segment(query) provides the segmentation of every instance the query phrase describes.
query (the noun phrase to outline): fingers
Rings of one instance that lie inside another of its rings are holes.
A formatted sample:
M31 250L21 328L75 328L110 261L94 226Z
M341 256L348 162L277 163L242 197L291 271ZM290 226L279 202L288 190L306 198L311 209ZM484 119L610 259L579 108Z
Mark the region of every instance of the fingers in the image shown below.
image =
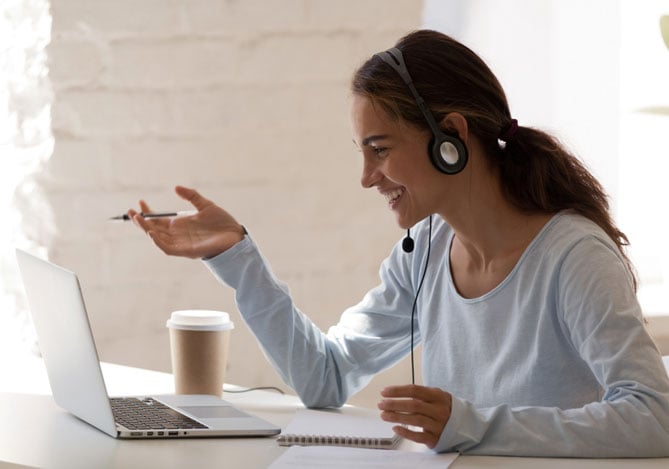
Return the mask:
M392 386L388 386L381 391L381 396L389 398L411 398L420 399L427 402L430 402L435 399L439 398L440 393L444 393L441 389L409 384L411 385Z
M434 427L438 420L443 415L434 415L440 414L438 406L435 406L416 399L405 399L401 400L384 400L379 403L378 408L382 410L381 417L384 420L412 426L421 427L425 429Z
M157 218L149 220L143 217L134 210L130 209L127 213L128 215L135 224L140 227L146 232L152 229L157 229L166 227L170 221L168 218L163 219ZM140 200L139 203L141 214L151 213L152 211L148 204L144 200Z
M128 215L135 225L140 227L142 230L148 234L149 231L156 229L157 225L162 220L148 220L142 216L142 213L149 213L145 209L149 207L145 205L141 209L143 212L139 213L132 209L128 210ZM140 201L140 206L143 205Z
M201 196L196 190L188 188L181 186L176 186L175 191L180 197L188 201L199 211L200 211L214 203Z
M414 385L405 385L386 387L381 393L384 398L377 406L381 411L381 418L385 421L418 428L412 429L401 426L395 427L394 431L401 436L416 442L424 444L431 448L437 444L440 436L446 424L450 418L452 399L450 394L440 389Z
M423 415L436 420L444 419L449 420L452 402L452 398L450 394L438 388L433 388L422 386L408 385L406 386L395 386L385 388L381 393L384 398L378 405L380 410L396 414L413 415ZM403 420L397 423L409 423Z
M418 443L424 444L430 448L434 448L437 444L439 440L439 435L437 435L423 431L421 432L417 431L413 431L405 427L401 426L393 426L393 431L401 437Z
M147 231L147 233L151 238L155 245L166 254L171 255L179 255L179 253L174 245L170 243L168 237L162 233L155 231Z
M172 242L170 235L160 230L160 227L156 227L154 221L149 221L133 210L131 210L127 213L132 217L133 222L141 228L152 240L155 245L166 254L171 255L178 255L180 254L178 250L179 247L177 243Z
M129 209L128 214L135 225L139 226L142 230L148 233L150 231L151 227L148 221L137 212L135 210Z
M175 191L178 196L188 201L199 211L213 204L213 202L201 196L196 190L182 186L176 186ZM152 211L148 204L144 200L140 200L139 202L141 213L151 213Z
M141 212L144 213L150 213L151 211L150 207L148 205L144 200L140 200L139 203Z

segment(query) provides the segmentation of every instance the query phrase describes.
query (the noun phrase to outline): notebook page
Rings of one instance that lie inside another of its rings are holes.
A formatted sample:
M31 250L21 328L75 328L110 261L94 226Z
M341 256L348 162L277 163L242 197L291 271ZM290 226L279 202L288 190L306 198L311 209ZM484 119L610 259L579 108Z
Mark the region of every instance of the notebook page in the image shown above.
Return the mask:
M334 469L363 467L367 469L405 469L409 467L420 467L420 469L444 469L449 467L457 457L458 453L437 454L429 451L420 452L406 451L351 448L343 447L313 446L306 447L293 446L271 464L268 469Z
M300 409L295 416L282 432L283 435L335 436L346 437L373 438L394 438L395 434L392 429L395 424L383 421L379 418L345 414L334 411L327 411L307 409Z

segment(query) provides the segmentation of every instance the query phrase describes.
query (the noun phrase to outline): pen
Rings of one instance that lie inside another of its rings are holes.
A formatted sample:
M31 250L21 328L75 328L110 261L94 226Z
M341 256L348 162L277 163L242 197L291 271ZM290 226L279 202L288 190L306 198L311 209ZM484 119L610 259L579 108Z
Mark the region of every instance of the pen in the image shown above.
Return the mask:
M138 213L145 218L163 218L185 216L195 215L198 211L191 210L189 211L163 212ZM130 221L131 219L126 212L125 214L112 217L108 220L117 221Z

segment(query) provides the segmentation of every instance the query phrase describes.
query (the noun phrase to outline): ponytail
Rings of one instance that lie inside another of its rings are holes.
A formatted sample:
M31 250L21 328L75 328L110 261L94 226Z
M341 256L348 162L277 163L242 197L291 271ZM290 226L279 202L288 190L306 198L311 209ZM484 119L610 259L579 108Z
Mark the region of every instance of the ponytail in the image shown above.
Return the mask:
M593 221L611 238L618 248L632 277L635 290L638 286L634 267L626 253L626 248L629 244L628 238L615 224L611 216L608 198L601 184L575 156L570 153L553 137L537 129L525 127L518 127L513 138L509 140L492 152L488 152L490 163L498 168L502 189L506 198L520 210L532 213L556 213L563 210L572 210Z

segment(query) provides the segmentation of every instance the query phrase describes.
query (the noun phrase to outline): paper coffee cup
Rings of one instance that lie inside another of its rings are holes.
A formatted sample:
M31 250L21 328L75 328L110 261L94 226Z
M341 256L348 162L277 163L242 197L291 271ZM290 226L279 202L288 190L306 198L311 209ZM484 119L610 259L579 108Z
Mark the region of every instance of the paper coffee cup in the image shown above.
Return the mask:
M227 363L230 334L234 326L228 313L208 310L180 310L172 313L165 326L169 327L172 369L175 381L175 390L177 394L209 394L221 397Z

